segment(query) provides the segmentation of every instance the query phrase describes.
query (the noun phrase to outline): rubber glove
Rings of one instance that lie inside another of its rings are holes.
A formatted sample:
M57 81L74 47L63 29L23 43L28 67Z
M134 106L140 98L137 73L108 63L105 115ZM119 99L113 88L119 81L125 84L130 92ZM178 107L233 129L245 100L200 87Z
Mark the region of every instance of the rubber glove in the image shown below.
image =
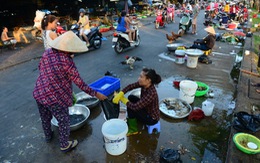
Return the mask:
M112 101L113 103L118 104L120 99L124 96L124 92L121 91L115 95Z
M122 96L120 99L120 101L126 105L129 101L126 97Z

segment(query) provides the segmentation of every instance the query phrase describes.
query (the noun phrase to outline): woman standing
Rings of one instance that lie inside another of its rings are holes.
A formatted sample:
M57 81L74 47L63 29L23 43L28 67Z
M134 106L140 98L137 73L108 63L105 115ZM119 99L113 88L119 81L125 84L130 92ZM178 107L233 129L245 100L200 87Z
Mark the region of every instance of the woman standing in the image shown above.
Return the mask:
M69 111L68 107L72 106L73 102L72 87L72 81L82 90L92 96L96 96L98 99L103 100L108 97L100 93L99 93L92 89L84 82L79 73L71 57L72 53L86 52L88 49L86 46L72 31L68 31L54 40L49 42L49 46L51 47L44 52L39 64L39 73L33 93L33 97L34 97L37 103L41 119L46 141L48 142L52 139L53 135L53 131L51 129L51 120L53 115L57 119L59 126L59 132L60 150L64 152L68 152L78 145L78 140L69 141L70 130L70 126Z
M157 123L159 121L160 117L159 104L158 95L156 90L155 85L158 85L161 81L161 77L152 69L144 68L140 74L138 81L132 84L131 84L126 87L115 96L113 100L114 103L118 103L120 99L127 107L127 113L128 117L127 121L129 129L128 133L128 137L129 135L138 134L137 121L138 120L148 125L153 125ZM133 95L129 95L128 99L124 97L124 94L136 88L141 88L141 93L140 98Z
M58 18L53 15L46 15L42 20L41 25L42 31L43 29L42 34L42 36L44 44L44 46L45 50L51 48L49 44L51 41L58 37L55 31L57 27L58 19Z

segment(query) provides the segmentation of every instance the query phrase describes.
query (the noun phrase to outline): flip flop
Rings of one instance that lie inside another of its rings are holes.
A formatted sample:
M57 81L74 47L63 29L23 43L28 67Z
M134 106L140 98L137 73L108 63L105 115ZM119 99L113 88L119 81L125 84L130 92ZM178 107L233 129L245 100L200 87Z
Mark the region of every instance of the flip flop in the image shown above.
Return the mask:
M69 141L68 140L69 144L68 146L64 148L60 148L61 151L65 153L70 151L75 148L78 144L78 141L76 140L71 140L73 141Z

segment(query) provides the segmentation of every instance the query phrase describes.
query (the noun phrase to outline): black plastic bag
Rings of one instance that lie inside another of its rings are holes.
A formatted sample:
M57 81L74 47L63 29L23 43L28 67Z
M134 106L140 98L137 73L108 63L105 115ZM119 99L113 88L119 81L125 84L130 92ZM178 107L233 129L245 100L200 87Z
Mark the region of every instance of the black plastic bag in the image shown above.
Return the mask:
M160 163L182 163L181 159L180 158L180 152L179 154L178 150L170 149L170 148L168 149L163 149L160 154Z
M118 118L119 116L119 110L120 112L119 104L115 104L110 100L106 99L102 101L101 100L101 105L106 118L106 120L112 119L114 118Z
M247 132L256 132L260 130L260 115L256 116L257 115L252 115L242 111L234 114L233 127L235 129L238 131Z

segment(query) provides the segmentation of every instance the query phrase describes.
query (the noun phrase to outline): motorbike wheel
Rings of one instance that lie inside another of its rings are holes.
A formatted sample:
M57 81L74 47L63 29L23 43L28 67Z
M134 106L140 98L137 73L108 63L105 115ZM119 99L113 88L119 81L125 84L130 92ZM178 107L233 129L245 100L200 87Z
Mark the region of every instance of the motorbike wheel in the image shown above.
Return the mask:
M116 42L114 49L117 54L120 54L123 50L123 46L122 48L119 42Z
M102 40L99 38L100 39L95 39L93 43L93 47L96 49L99 49L100 48L102 44Z
M140 41L140 36L138 35L136 42L135 47L138 47L140 45L141 39Z
M181 36L183 36L185 32L182 28L178 30L178 34Z
M155 29L158 29L159 27L159 22L155 22Z

